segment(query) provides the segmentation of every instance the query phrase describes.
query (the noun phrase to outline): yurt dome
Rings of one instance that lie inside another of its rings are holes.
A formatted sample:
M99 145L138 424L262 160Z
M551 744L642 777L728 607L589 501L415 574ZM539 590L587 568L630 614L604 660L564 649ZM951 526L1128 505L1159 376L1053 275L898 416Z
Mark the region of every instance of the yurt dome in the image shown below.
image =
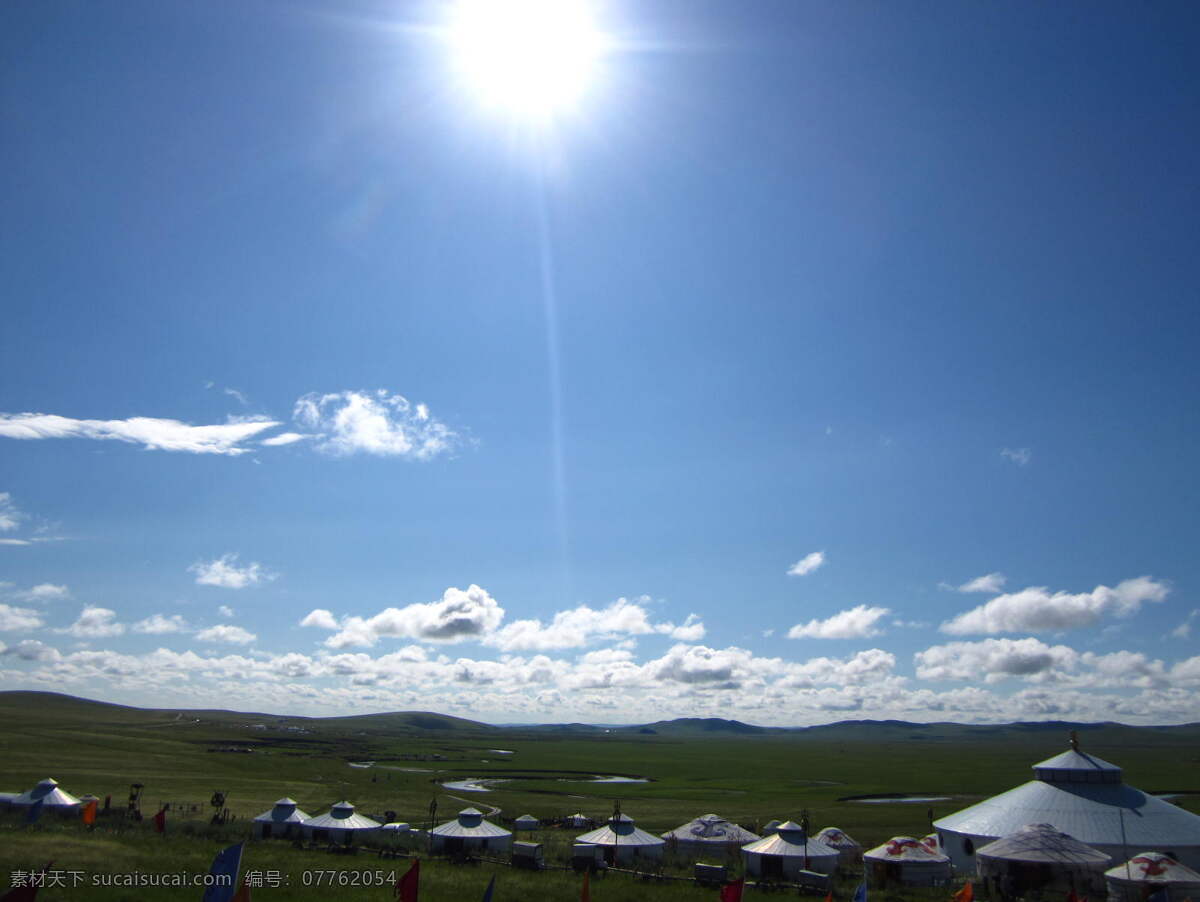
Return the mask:
M636 827L633 819L627 815L621 814L610 818L604 826L576 837L575 843L596 845L605 848L605 859L611 864L641 857L660 858L667 841Z
M836 827L827 827L822 829L815 834L815 839L832 848L836 849L840 854L842 863L850 863L860 857L862 852L862 846L844 831Z
M957 869L972 871L978 847L1016 832L1024 825L1045 823L1118 860L1127 848L1149 848L1173 851L1181 863L1200 869L1200 816L1123 783L1121 768L1078 750L1077 745L1065 752L1034 765L1036 779L934 822L944 852L950 855Z
M540 827L540 823L539 819L531 815L527 814L516 818L513 823L515 829L520 830L535 830Z
M896 883L911 886L932 886L944 884L951 878L952 870L949 857L928 847L918 839L905 836L897 836L885 843L864 853L863 858L865 868L872 884L876 886L884 886Z
M794 879L798 871L807 870L827 874L833 873L839 864L840 854L838 850L826 845L815 838L807 837L801 825L788 821L779 825L777 832L742 847L742 854L747 873L753 876L781 879Z
M352 838L378 829L382 824L372 819L356 813L354 805L347 801L341 801L332 806L329 813L307 819L302 825L306 835L317 839L328 838L332 840L342 840L348 843Z
M1113 902L1141 902L1149 896L1165 890L1168 902L1181 902L1186 899L1200 899L1200 873L1180 863L1170 856L1159 852L1143 852L1105 872L1109 900Z
M511 846L512 840L511 832L484 819L482 812L470 806L459 812L456 819L440 825L430 830L431 846L433 851L445 851L452 854L473 849L508 850Z
M715 814L706 814L661 836L678 854L695 855L713 853L721 853L759 839L759 836Z
M1104 890L1104 870L1112 861L1110 856L1060 831L1048 824L1030 824L1009 836L984 845L977 850L978 875L993 892L1002 897L1024 896L1031 893L1069 892L1094 897Z
M271 809L254 818L255 834L262 838L294 836L310 818L307 813L299 809L296 801L287 796L276 801Z
M41 781L33 788L13 798L10 805L28 807L40 802L44 808L63 809L70 809L77 808L80 804L80 800L60 788L58 782L52 778L48 778Z
M763 828L763 836L771 835L777 831L783 822L777 819L772 819L765 824Z
M563 826L580 828L590 826L592 822L587 816L581 813L576 813L565 818Z

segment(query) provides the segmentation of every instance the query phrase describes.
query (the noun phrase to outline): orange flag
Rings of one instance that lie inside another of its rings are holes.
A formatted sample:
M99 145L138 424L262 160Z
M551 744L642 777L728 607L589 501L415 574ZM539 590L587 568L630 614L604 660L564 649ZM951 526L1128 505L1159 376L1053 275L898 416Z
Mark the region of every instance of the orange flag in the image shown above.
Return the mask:
M581 902L590 902L590 887L589 882L590 872L585 871L581 895Z
M82 820L85 825L93 825L95 821L97 813L97 802L95 800L88 802L83 809Z
M832 892L829 892L825 898L825 902L833 902L833 896Z
M972 902L973 898L973 886L972 882L968 880L961 889L953 895L954 902Z

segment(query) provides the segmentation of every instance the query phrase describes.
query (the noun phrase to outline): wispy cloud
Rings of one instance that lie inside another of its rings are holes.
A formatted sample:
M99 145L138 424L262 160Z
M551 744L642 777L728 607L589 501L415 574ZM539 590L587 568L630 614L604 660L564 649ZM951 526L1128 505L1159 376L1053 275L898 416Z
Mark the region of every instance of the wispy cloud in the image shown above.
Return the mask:
M275 436L261 440L260 444L271 447L289 445L303 440L312 438L313 436L292 432L285 432Z
M188 624L181 615L165 615L156 613L132 625L132 630L137 633L155 635L178 633L183 633L189 630Z
M211 561L198 561L189 567L188 571L196 574L195 583L230 589L240 589L274 580L278 574L269 571L256 561L241 567L237 566L238 554L230 553Z
M20 413L16 414L0 414L0 437L26 440L75 438L101 440L112 440L142 445L146 449L203 454L240 455L250 449L241 447L241 443L280 424L264 417L233 418L224 424L196 426L176 420L145 417L136 417L120 420L76 419L43 413Z
M0 492L0 531L7 532L15 530L25 515L18 509L13 501L10 492Z
M226 618L232 618L234 615L234 611L229 605L220 605L218 608L219 615Z
M1170 633L1171 637L1181 639L1186 639L1190 637L1192 624L1200 615L1200 609L1193 609L1182 622L1179 623Z
M237 626L221 624L201 630L196 633L196 638L202 641L217 643L238 644L243 645L252 643L257 638L256 634Z
M865 638L881 635L882 631L877 623L891 612L889 608L859 605L854 608L842 611L824 620L814 619L805 624L797 624L790 629L787 635L792 639L806 638L829 639Z
M460 436L432 416L424 404L412 404L404 396L391 394L384 389L373 392L349 391L321 395L314 393L303 396L297 401L294 411L295 421L314 433L316 449L332 455L343 456L364 453L379 456L392 456L420 460L428 460L453 450L461 441Z
M794 564L787 570L787 574L793 576L802 576L813 572L822 566L826 560L824 551L816 551L808 554Z
M1033 455L1031 449L1026 447L1016 448L1011 448L1005 447L1000 450L1000 455L1018 466L1024 467L1031 462Z
M941 587L964 593L997 593L1001 591L1007 580L1004 574L999 572L993 572L975 578L957 586L948 585L943 583Z
M225 387L222 392L226 395L234 398L244 407L248 406L249 402L245 394L238 390L230 387Z

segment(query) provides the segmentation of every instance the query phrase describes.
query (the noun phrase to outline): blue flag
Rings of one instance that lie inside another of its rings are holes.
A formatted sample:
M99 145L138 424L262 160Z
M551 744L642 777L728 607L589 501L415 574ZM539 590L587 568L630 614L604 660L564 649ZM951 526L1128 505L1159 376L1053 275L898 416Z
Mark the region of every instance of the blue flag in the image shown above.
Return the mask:
M210 868L209 874L214 877L219 876L227 878L214 883L206 887L203 897L201 902L231 902L237 888L237 881L244 843L239 843L223 850L216 855Z
M481 902L492 902L493 893L495 882L495 876L493 875L486 889Z
M852 902L867 902L867 886L865 881L856 888Z
M37 821L41 815L44 804L44 800L40 799L31 805L26 815L26 822L31 824Z

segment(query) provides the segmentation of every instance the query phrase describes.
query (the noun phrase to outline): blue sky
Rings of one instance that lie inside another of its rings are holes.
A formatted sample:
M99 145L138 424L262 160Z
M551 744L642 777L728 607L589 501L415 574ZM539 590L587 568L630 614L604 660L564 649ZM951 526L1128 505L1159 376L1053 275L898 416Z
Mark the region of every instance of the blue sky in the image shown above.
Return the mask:
M448 3L154 3L16 2L0 11L0 295L0 688L51 688L141 705L217 705L316 714L424 708L501 721L635 721L694 714L794 725L857 717L985 721L1056 718L1200 721L1196 525L1198 69L1200 18L1191 4L1051 4L608 2L593 11L608 48L579 102L536 124L485 106L457 76L444 34Z

